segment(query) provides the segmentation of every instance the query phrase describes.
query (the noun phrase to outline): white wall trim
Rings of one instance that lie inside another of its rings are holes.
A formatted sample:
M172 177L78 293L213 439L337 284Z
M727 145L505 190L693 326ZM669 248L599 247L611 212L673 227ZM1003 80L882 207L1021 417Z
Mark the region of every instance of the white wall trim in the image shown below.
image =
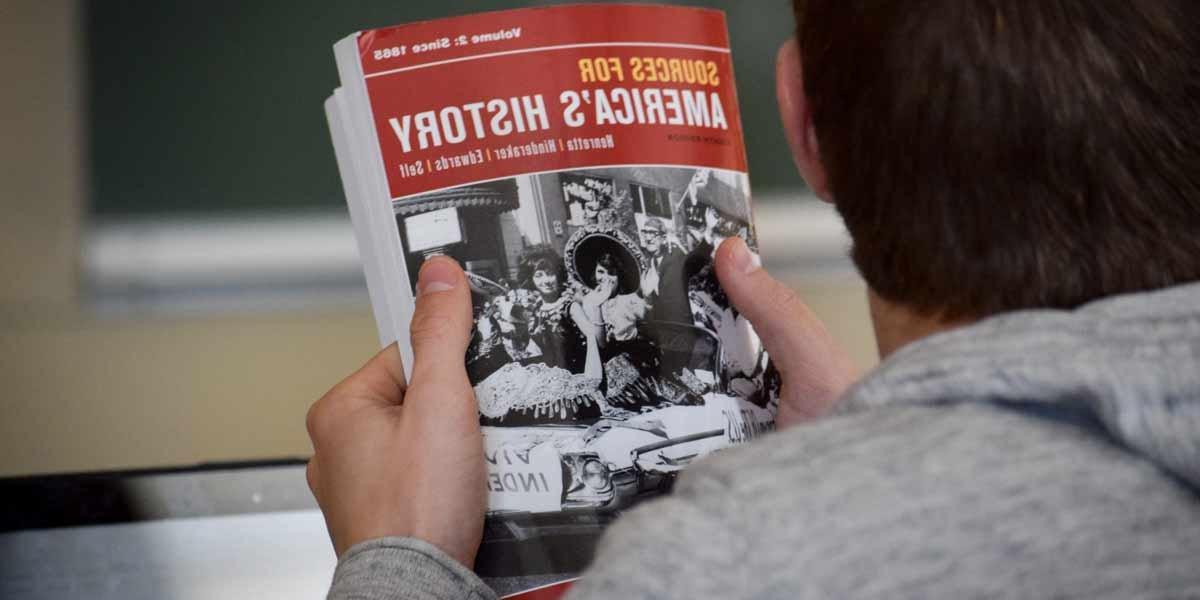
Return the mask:
M361 265L350 222L345 213L328 214L270 214L105 221L93 224L84 239L83 273L90 304L102 311L234 310L365 301L366 295ZM769 269L802 273L808 278L853 277L853 268L846 257L849 240L839 216L830 206L798 193L795 200L784 199L780 193L758 195L755 214L761 249Z

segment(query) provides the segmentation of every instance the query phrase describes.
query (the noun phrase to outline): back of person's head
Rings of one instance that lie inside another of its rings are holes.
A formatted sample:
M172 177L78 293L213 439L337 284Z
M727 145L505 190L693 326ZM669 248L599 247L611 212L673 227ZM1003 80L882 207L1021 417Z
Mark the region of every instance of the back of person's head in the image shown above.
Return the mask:
M852 255L867 283L881 298L948 319L977 317L1026 307L1074 307L1098 297L1157 288L1200 279L1200 1L1184 0L795 0L804 89L830 193L854 240Z

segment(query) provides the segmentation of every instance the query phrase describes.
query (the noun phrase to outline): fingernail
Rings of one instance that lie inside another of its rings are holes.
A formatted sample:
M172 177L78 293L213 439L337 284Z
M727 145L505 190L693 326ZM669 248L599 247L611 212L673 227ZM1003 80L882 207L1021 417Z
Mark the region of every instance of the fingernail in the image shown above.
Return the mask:
M458 269L453 259L445 256L437 255L429 258L424 262L419 272L418 289L418 296L434 293L448 291L454 289L458 282Z
M732 250L732 258L735 265L743 274L749 274L761 268L761 259L757 254L751 251L743 239L738 238L734 243Z

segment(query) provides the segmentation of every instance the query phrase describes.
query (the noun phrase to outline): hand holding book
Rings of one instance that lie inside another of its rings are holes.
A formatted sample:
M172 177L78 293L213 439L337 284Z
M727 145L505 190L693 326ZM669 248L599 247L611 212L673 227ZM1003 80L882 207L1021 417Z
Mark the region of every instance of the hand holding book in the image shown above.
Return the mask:
M469 568L479 546L486 507L484 457L473 392L460 358L470 338L469 288L459 266L443 256L429 260L420 272L412 338L415 357L412 384L407 386L396 345L389 346L314 404L309 413L308 428L316 452L308 467L308 482L324 513L335 550L340 556L357 543L384 537L410 537L426 541ZM768 349L774 351L784 375L781 417L790 424L827 411L855 375L848 359L799 299L758 266L757 260L737 237L724 243L716 254L716 271L736 308L754 320Z
M463 272L453 260L444 257L429 260L421 271L411 337L415 358L411 381L406 382L397 346L391 344L313 405L306 419L315 454L308 464L308 482L324 514L336 553L340 556L359 542L388 537L412 537L428 542L469 568L473 564L482 533L486 496L483 447L474 394L461 359L471 336L470 297Z
M773 358L782 382L776 425L781 429L818 417L830 411L842 394L858 377L848 353L831 336L822 323L791 288L770 276L742 241L735 238L727 241L719 247L715 259L717 275L733 306L753 324L764 346Z

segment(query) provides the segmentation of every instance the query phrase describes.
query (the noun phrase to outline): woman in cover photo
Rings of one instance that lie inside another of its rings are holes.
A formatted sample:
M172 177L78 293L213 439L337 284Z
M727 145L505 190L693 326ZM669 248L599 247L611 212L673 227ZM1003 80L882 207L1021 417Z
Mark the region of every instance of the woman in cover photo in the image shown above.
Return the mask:
M619 230L590 225L576 232L567 245L568 264L573 278L583 286L571 309L574 320L587 339L597 341L603 366L605 401L615 414L623 411L640 412L668 404L703 404L699 386L687 386L673 374L663 372L661 354L652 341L643 335L639 327L652 308L640 292L646 262L638 246Z
M561 367L573 372L583 372L586 353L586 343L570 314L570 309L575 299L577 286L568 286L565 265L560 255L549 244L540 244L526 248L519 259L518 278L520 287L538 295L534 335L545 340L544 349L548 355L547 362L553 366Z

